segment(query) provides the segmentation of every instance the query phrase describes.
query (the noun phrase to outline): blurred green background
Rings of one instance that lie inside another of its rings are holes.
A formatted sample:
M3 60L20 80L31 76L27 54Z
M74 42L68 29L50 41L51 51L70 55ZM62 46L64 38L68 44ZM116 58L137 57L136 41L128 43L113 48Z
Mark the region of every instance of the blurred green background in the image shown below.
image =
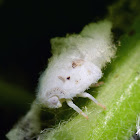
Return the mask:
M50 48L50 39L57 36L64 36L68 33L76 33L80 32L83 27L90 22L99 20L104 18L107 13L107 9L108 5L112 4L115 0L75 0L65 1L67 0L53 0L49 1L45 0L37 1L22 1L24 0L16 1L14 0L10 1L0 0L0 20L1 26L0 35L1 33L0 42L0 115L0 123L1 121L0 130L0 139L5 139L4 135L10 130L20 117L21 117L25 114L30 107L30 105L35 98L35 90L37 86L39 76L42 71L46 68L48 59L51 55Z

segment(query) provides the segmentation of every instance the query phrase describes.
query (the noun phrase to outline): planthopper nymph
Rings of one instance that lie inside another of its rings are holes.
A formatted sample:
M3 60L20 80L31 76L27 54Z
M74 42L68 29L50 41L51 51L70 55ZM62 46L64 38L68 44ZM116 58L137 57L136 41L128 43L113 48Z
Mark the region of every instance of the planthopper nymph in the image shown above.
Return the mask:
M63 102L66 101L69 106L82 115L86 118L89 117L77 106L72 101L74 97L79 97L88 98L105 109L105 106L101 105L94 97L85 91L89 88L91 84L96 84L103 75L101 69L115 56L116 48L113 42L111 30L112 25L111 22L104 20L106 21L101 21L97 23L92 23L84 27L82 31L78 34L66 35L66 37L58 37L51 39L52 51L52 56L49 60L48 66L41 76L39 80L37 99L40 103L49 108L57 108L61 107Z

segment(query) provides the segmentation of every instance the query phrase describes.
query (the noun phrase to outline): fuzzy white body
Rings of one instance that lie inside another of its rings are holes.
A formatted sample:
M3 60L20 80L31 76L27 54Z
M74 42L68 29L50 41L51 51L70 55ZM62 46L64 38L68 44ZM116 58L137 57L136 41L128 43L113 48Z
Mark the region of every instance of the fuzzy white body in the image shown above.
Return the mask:
M75 35L67 35L66 38L61 37L61 38L58 37L51 40L52 48L52 52L53 56L50 58L49 62L48 67L41 76L39 80L38 92L37 97L40 102L48 107L53 108L58 107L56 106L52 106L50 101L47 100L54 96L58 98L57 100L60 100L60 103L62 103L61 99L65 100L70 99L71 99L82 93L87 89L88 89L90 85L98 82L98 81L102 76L102 74L101 69L105 66L107 62L110 62L111 58L114 57L115 53L115 48L112 42L111 27L111 23L107 21L103 21L96 24L90 24L84 28L82 32L78 35L74 34ZM76 109L75 110L78 112Z
M44 75L43 73L40 87L41 86L40 92L45 93L47 94L42 94L43 99L45 99L47 95L48 97L48 98L53 95L57 94L57 97L58 95L60 99L64 98L65 99L70 99L76 96L76 94L82 93L83 92L87 89L88 89L91 84L94 83L95 83L101 78L102 74L101 70L91 62L88 62L84 61L82 65L74 68L72 66L72 61L68 61L67 63L61 63L58 59L58 63L57 64L52 66L51 68L44 72ZM59 79L60 76L64 78L65 81ZM54 93L53 90L54 90L58 89L57 92L58 93ZM70 77L70 79L67 79L67 77ZM46 85L42 83L47 83ZM49 76L52 75L51 77ZM50 95L48 94L51 93ZM64 61L66 62L66 60ZM58 71L55 71L56 70Z

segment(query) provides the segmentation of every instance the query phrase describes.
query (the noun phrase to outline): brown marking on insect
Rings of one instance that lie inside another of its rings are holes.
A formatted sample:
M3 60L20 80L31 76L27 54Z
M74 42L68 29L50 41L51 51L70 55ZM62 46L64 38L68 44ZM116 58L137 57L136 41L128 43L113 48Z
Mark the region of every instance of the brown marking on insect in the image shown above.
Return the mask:
M101 80L100 82L93 84L92 83L90 87L98 87L104 84L103 80L102 82Z
M49 96L57 94L56 93L56 92L60 94L65 94L65 91L61 90L59 87L55 87L57 88L54 88L47 92L46 96L50 95Z
M65 79L70 80L70 76L69 76Z
M81 66L84 62L84 60L80 59L73 61L72 64L72 68L74 68L78 66Z
M88 72L89 76L91 73L91 71L89 69Z
M77 80L74 82L77 84L80 82Z
M59 79L63 82L65 82L65 78L61 77L63 76L58 76Z
M57 87L52 90L54 91L59 91L61 90Z
M72 62L72 67L75 68L77 66L75 62Z

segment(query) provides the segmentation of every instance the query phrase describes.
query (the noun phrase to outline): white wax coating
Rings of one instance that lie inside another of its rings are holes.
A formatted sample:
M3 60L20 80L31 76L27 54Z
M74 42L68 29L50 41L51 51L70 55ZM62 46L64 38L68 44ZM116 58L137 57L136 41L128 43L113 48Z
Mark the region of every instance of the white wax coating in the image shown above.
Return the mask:
M87 89L88 89L90 85L98 82L98 81L102 76L102 74L101 69L105 66L107 62L110 62L112 57L114 57L116 49L113 43L112 44L111 22L107 21L103 21L96 23L92 23L84 27L84 28L80 34L76 34L68 35L65 37L58 37L51 39L52 51L52 56L49 60L49 62L48 66L41 76L39 80L38 92L37 97L40 102L48 107L52 107L48 99L53 96L58 96L59 100L64 99L72 99L72 98L77 96L77 94L82 93Z

